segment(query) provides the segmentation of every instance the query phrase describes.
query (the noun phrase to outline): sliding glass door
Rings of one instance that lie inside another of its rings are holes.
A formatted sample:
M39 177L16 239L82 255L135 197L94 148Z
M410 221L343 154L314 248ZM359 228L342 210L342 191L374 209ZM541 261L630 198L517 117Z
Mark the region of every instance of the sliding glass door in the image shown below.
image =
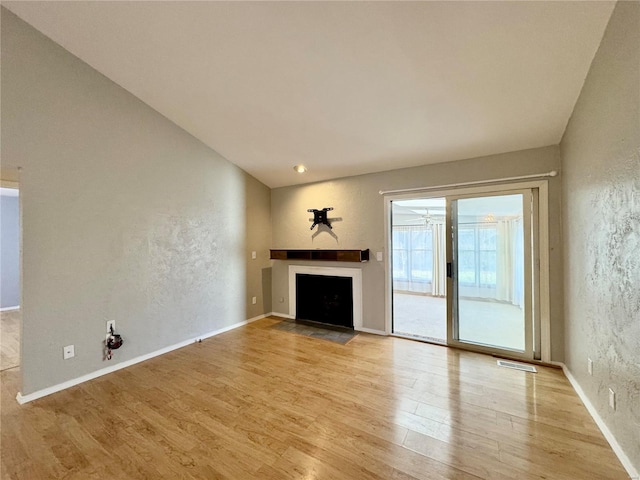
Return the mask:
M495 189L475 193L441 192L438 196L404 197L390 200L391 298L391 334L479 351L526 359L540 358L540 327L537 319L538 278L534 266L537 257L537 189Z
M447 333L445 233L445 221L446 205L445 198L415 198L413 199L393 201L392 206L391 234L392 249L392 291L393 333L400 335L436 343L446 343Z
M448 297L448 317L449 321L448 344L460 346L472 346L476 349L494 352L507 352L511 355L532 358L534 349L533 336L532 294L533 290L532 261L532 194L529 190L479 196L448 197L448 230L451 234L449 240L447 273L451 293Z

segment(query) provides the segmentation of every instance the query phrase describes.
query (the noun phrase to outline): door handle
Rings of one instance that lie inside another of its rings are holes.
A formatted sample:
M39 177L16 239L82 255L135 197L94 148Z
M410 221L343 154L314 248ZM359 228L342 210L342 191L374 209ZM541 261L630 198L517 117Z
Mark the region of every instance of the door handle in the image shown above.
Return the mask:
M452 278L452 264L451 262L447 262L446 269L446 274L448 278Z

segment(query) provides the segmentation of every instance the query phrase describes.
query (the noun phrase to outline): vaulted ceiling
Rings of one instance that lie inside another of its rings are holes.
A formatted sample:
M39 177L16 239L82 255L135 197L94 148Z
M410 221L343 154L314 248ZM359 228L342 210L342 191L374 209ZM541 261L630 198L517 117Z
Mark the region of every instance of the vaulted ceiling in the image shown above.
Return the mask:
M561 138L615 3L591 1L403 2L155 2L49 1L45 2L2 2L8 9L234 163L272 187L558 144ZM295 164L305 164L309 171L301 176L292 170Z

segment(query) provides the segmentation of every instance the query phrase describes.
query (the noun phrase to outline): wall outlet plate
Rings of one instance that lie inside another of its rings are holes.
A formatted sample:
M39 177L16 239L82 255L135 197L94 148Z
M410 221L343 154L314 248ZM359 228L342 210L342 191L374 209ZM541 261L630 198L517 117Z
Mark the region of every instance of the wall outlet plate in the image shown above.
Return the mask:
M257 297L253 296L255 297L252 297L252 304L256 304L257 302Z
M251 256L252 259L256 259L257 258L257 254L256 251L252 251Z
M63 359L69 359L74 357L75 355L74 345L69 345L64 347L63 348Z

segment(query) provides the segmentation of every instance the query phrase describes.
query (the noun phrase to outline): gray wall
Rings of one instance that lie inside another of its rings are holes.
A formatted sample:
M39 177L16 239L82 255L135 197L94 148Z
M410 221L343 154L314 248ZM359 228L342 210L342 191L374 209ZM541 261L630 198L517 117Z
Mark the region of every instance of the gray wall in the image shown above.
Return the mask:
M271 190L254 178L245 174L244 179L246 186L244 216L246 237L244 246L246 262L246 272L247 318L252 318L272 311L271 270L270 252L271 244ZM256 296L256 304L251 304L251 298ZM256 259L252 259L252 252L256 252Z
M590 70L561 144L563 175L565 286L566 365L636 467L640 471L640 2L618 2ZM617 409L614 413L608 407L608 387L617 393ZM593 377L587 373L587 357L594 361Z
M385 280L384 263L375 261L374 251L385 251L384 200L379 191L384 190L443 185L459 182L483 180L533 174L560 169L559 152L557 146L529 150L460 161L351 177L301 186L279 188L272 191L273 248L307 249L312 248L371 249L373 257L371 261L360 265L363 272L363 324L367 329L385 330ZM562 259L560 249L560 179L556 177L549 180L550 203L551 320L552 324L552 358L556 361L563 360L562 287ZM305 262L273 261L273 311L288 314L288 265ZM311 233L308 208L335 207L328 217L341 219L334 222L331 234L324 226L319 234L316 228ZM359 264L344 264L353 267Z
M0 308L14 307L20 305L20 247L19 232L20 228L19 221L19 196L0 195L0 302Z
M268 250L270 243L270 190L102 75L3 9L2 14L2 165L22 166L21 187L23 214L23 297L22 394L26 394L236 323L270 310L262 292L264 271L269 269ZM126 343L111 362L103 361L101 348L108 319L114 319ZM62 348L74 343L77 357L63 361ZM246 254L254 249L259 255L254 261ZM252 307L252 295L261 300Z

